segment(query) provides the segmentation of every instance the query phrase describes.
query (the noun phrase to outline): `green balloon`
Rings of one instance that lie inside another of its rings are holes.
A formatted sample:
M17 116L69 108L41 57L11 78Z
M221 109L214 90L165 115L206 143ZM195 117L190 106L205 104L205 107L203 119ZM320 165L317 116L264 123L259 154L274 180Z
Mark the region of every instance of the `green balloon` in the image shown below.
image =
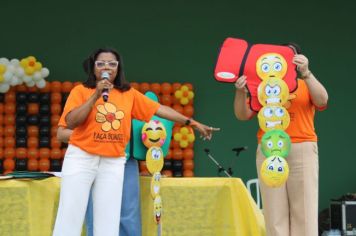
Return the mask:
M291 146L291 142L290 138L288 134L282 130L270 130L263 135L261 141L261 150L264 155L268 158L269 156L276 155L285 158L288 156Z

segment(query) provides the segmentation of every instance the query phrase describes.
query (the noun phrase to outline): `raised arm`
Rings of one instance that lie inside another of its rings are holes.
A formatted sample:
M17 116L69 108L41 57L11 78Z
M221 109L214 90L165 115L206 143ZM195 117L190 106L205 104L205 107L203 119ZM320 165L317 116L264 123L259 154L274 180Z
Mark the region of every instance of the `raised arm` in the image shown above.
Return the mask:
M254 114L254 113L250 108L247 103L247 94L248 92L246 86L247 80L246 82L247 77L244 75L240 77L239 77L237 81L235 83L236 93L235 91L234 108L234 112L237 119L242 120L249 120Z

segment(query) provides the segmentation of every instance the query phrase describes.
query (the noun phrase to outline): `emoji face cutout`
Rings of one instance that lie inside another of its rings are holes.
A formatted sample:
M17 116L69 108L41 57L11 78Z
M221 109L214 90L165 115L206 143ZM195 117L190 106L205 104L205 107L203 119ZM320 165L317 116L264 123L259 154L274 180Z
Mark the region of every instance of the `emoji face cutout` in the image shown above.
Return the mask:
M146 162L147 168L151 174L154 174L155 172L159 172L162 170L164 162L164 158L162 149L159 147L153 147L149 148L146 154Z
M151 182L151 195L153 199L158 195L159 195L160 191L160 184L161 176L160 172L155 172L152 177Z
M260 170L261 177L263 181L267 186L272 187L279 187L281 186L287 181L289 173L289 169L288 164L284 158L277 156L271 156L264 160Z
M162 201L160 196L159 195L155 197L154 200L153 206L154 210L154 219L157 224L159 223L161 218L162 212Z
M164 143L166 139L167 134L164 126L163 123L157 120L150 120L149 122L144 124L142 128L142 140L144 145L148 148L155 146L157 147L161 147Z
M285 132L281 130L270 130L263 135L261 141L261 150L262 152L267 158L273 155L279 156L285 158L289 153L291 145L291 141L289 135Z
M290 118L289 114L285 108L284 107L276 106L265 106L259 111L258 115L258 119L259 125L262 130L266 132L270 130L276 129L280 129L284 130L288 127L290 122Z
M258 89L258 99L260 103L262 106L273 105L281 106L285 104L288 100L289 96L289 90L287 85L284 80L282 80L278 78L269 78L265 80L264 80L259 84Z
M257 74L261 80L265 80L268 78L276 78L283 79L287 72L287 63L285 59L281 54L275 53L268 53L261 56L260 56L256 62L256 70Z

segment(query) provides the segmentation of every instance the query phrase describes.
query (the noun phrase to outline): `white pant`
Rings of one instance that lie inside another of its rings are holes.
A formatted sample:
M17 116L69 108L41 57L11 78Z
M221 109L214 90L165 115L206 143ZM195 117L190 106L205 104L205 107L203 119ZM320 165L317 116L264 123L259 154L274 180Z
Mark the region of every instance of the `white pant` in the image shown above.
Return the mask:
M119 233L119 227L124 169L126 158L119 158L115 157L111 158L90 154L73 145L69 145L67 149L62 168L62 174L60 198L56 221L53 233L53 236L80 236L87 207L90 190L92 189L93 204L94 236L117 236Z

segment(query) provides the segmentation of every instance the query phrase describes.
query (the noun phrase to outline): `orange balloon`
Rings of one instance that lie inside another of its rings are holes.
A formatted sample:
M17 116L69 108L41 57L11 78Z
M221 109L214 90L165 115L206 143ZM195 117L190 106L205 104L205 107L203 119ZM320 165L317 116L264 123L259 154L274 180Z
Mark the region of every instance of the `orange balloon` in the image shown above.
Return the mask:
M4 131L4 135L7 137L14 137L15 135L15 128L16 127L12 126L7 125L6 127L5 125Z
M16 93L13 91L7 91L9 92L5 93L5 103L16 103Z
M28 87L28 92L30 92L35 93L39 91L39 89L35 86L31 86L33 87Z
M150 174L148 170L141 170L139 174L141 175L139 176L150 176Z
M37 148L39 144L38 136L34 136L36 137L29 137L27 140L27 144L28 148Z
M179 105L180 104L175 104L175 106L174 104L172 108L178 112L182 114L183 114L183 106Z
M161 172L162 176L167 177L172 177L173 176L173 172L170 170L164 170Z
M56 125L54 126L52 126L51 129L51 135L52 137L56 137L57 135L58 126Z
M152 83L150 86L150 90L156 94L158 96L161 92L161 85L158 83Z
M16 110L16 104L13 102L8 102L6 103L5 104L4 111L6 115L9 114L15 114Z
M39 151L39 156L41 159L45 159L50 157L50 154L51 152L49 148L40 148Z
M165 82L161 84L161 93L164 95L171 95L172 91L172 85L169 83Z
M50 162L48 158L41 158L38 163L38 169L41 171L48 171L50 167Z
M39 164L37 160L38 159L29 159L27 163L27 169L30 171L36 171L38 170L38 166Z
M29 103L27 109L27 113L33 115L35 115L39 113L39 104L37 103Z
M15 115L13 114L7 114L7 115L3 117L3 123L6 125L15 125ZM0 115L1 118L3 116L1 115Z
M2 114L0 114L0 124L1 128L4 123L4 115Z
M139 90L140 86L137 82L131 82L130 85L131 87L137 90Z
M4 157L4 150L1 146L0 148L0 159L3 159Z
M23 84L19 85L16 86L16 91L19 92L27 92L27 86L26 86Z
M38 90L42 93L47 93L51 92L51 83L50 82L46 82L45 87Z
M11 148L15 147L15 138L13 137L6 137L4 141L4 146L7 148Z
M180 100L181 99L176 98L174 94L172 95L171 96L172 104L176 104L181 105Z
M51 104L61 104L62 98L62 97L61 93L57 92L52 92L51 95Z
M3 114L4 112L4 104L2 103L0 103L0 114Z
M191 92L194 88L193 85L190 83L183 83L183 85L187 86Z
M193 159L194 155L194 152L192 148L188 148L188 147L184 149L183 152L183 159L185 160L189 159Z
M176 83L178 82L172 84L172 91L173 89L172 93L173 93L177 90L180 89L181 85L181 83Z
M192 117L194 114L194 109L192 105L187 105L183 107L183 114L188 117Z
M71 91L73 87L73 83L69 81L64 81L66 82L62 82L61 88L61 92L65 93L69 93Z
M146 161L139 161L139 166L140 172L143 171L148 171Z
M186 177L194 177L194 172L191 170L184 170L183 172L183 176Z
M6 171L10 171L14 170L15 166L15 161L11 158L6 158L3 163L3 166Z
M177 160L182 160L183 158L183 152L181 148L174 148L173 151L172 155L172 159Z
M4 157L7 158L13 158L15 157L15 153L16 153L14 148L5 148L4 153Z
M82 84L82 82L77 81L73 83L73 88L77 86Z
M194 168L194 164L193 160L189 159L185 159L187 160L183 160L183 170L193 170Z
M62 89L62 87L61 89L62 83L59 81L52 81L51 84L51 92L54 93L60 93Z
M51 138L51 148L60 148L61 146L61 142L56 138L58 137L54 136Z
M27 149L25 148L16 148L16 157L22 159L27 157Z
M173 152L171 148L169 148L167 152L167 154L165 158L165 159L170 160L168 159L172 159Z
M53 159L58 159L62 158L62 153L61 149L57 148L52 148L50 154L50 158Z
M1 138L4 134L4 128L1 124L0 126L0 136ZM0 115L1 117L1 113Z
M51 104L51 114L55 114L56 115L61 114L62 110L62 108L61 104Z
M167 106L171 106L172 104L172 98L170 94L163 94L160 98L160 103Z
M31 125L33 126L28 126L27 129L27 133L28 137L35 137L37 138L39 133L39 129L38 126Z
M180 148L180 146L179 142L178 142L173 139L171 141L170 147L174 149L175 148Z
M60 115L52 115L51 118L51 125L53 126L57 126L60 119Z
M29 159L37 159L39 156L39 152L37 148L28 148L27 151L27 155Z
M144 94L148 91L150 90L150 86L149 83L145 82L144 82L140 84L140 88L139 91Z

